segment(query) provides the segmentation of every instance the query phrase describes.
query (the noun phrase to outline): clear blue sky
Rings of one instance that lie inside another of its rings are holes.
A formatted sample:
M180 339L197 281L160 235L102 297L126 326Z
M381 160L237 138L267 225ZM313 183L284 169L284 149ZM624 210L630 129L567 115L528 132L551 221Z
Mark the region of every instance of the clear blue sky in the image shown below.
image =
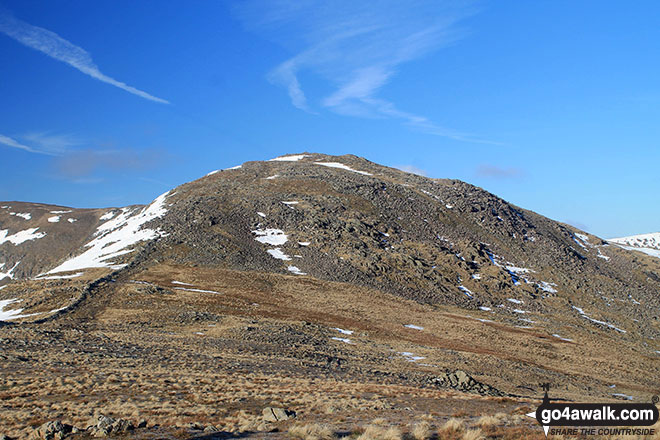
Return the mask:
M236 1L63 1L0 0L0 200L34 201L82 207L119 206L147 202L168 189L219 168L295 152L352 153L386 165L412 169L432 177L457 178L482 187L518 205L605 237L659 231L660 217L660 3L656 1L480 1L476 2L301 0Z

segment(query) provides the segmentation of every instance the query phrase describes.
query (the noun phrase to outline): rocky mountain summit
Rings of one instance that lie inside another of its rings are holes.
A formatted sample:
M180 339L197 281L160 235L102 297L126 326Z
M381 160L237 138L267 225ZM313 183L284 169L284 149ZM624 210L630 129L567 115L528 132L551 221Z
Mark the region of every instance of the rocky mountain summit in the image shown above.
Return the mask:
M511 204L482 189L457 180L432 179L381 166L359 157L302 153L220 170L164 193L147 206L85 210L20 202L0 202L0 344L0 368L28 378L37 361L71 371L93 365L143 374L141 389L156 396L164 392L160 378L187 373L235 375L242 371L305 382L317 378L482 394L520 399L539 397L538 383L552 382L555 397L647 400L658 388L660 349L660 259L625 248L658 246L657 237L607 241ZM166 418L148 400L129 409L103 409L117 418ZM17 424L26 398L38 400L39 388L21 391L7 410ZM223 406L234 409L239 398L261 408L269 398L227 393ZM310 405L303 392L281 397L299 413ZM193 395L177 400L178 410L207 407ZM338 400L324 403L345 409L362 407L363 394L350 403ZM71 399L69 412L83 411L84 405ZM34 403L45 418L53 409ZM118 399L123 389L110 386ZM158 366L145 373L144 365Z

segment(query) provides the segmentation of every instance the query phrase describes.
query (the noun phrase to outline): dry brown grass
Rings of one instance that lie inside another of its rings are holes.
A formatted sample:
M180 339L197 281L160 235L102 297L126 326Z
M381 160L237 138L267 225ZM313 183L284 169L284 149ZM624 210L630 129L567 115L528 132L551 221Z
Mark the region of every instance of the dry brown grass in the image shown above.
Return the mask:
M427 440L431 438L433 433L432 432L430 423L426 421L422 421L415 424L412 429L410 435L416 440Z
M485 415L487 416L482 416L477 420L476 425L484 429L496 426L500 424L502 420L495 416Z
M356 440L402 440L402 436L401 432L398 428L394 427L387 427L372 425L368 425L365 429L363 433Z
M289 429L288 434L291 438L303 440L331 440L337 438L330 428L324 425L314 424L308 424L306 425L294 425Z
M460 419L455 418L451 418L441 426L439 430L440 434L448 433L452 433L463 432L465 429L465 423Z
M471 429L464 432L461 438L461 440L482 440L486 438L484 434L481 430L481 429L476 428L478 429Z

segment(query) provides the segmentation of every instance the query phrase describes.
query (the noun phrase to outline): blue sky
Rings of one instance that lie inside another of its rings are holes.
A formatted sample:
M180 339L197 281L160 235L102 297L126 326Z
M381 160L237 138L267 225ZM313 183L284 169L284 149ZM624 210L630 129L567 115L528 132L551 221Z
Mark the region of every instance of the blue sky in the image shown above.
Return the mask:
M383 164L442 178L457 178L482 187L514 203L605 237L660 231L660 86L659 29L660 3L653 1L423 1L265 0L177 2L0 0L0 200L33 201L81 207L99 207L146 203L168 189L216 169L301 151L359 155Z

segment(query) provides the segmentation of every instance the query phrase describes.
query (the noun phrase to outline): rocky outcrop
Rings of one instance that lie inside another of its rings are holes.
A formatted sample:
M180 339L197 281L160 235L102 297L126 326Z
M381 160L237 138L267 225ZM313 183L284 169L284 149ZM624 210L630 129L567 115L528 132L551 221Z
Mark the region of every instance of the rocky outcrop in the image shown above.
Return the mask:
M505 396L506 394L489 385L477 381L464 371L460 370L457 370L453 372L448 372L438 376L433 376L428 378L428 382L433 385L444 388L450 388L466 392L492 396Z

